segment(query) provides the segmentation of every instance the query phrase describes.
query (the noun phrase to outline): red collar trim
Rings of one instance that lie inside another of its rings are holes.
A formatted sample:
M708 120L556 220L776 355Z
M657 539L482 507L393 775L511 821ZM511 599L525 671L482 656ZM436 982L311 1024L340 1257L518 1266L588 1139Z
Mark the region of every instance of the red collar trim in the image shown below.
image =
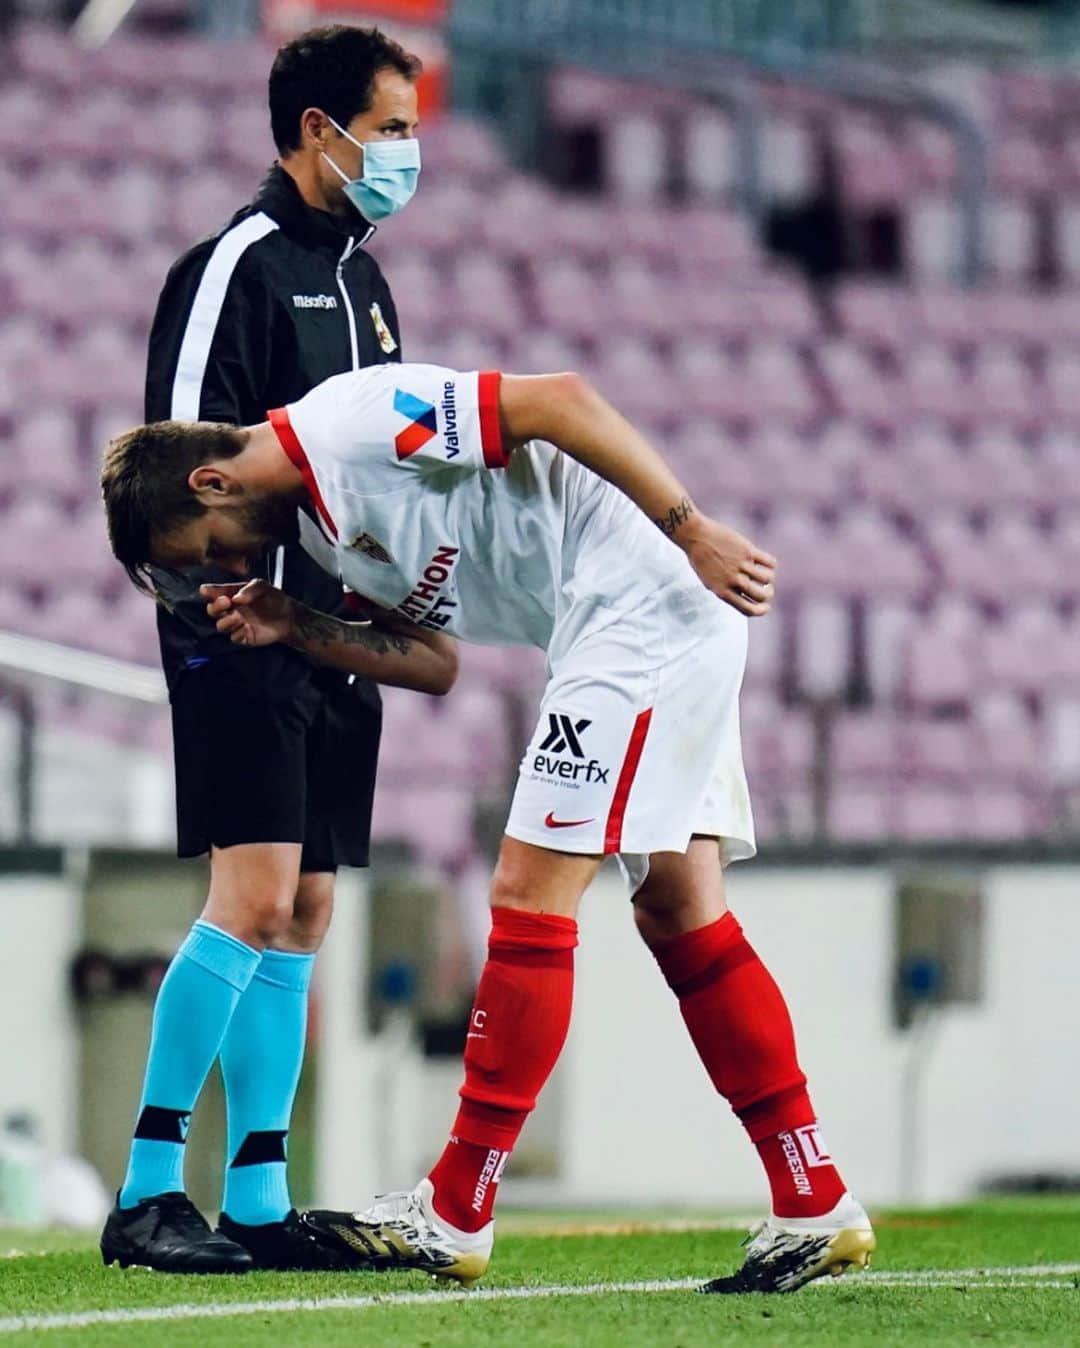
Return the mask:
M308 458L291 424L287 407L279 407L268 412L268 418L285 453L301 474L311 502L332 538L337 541L338 531L323 499Z

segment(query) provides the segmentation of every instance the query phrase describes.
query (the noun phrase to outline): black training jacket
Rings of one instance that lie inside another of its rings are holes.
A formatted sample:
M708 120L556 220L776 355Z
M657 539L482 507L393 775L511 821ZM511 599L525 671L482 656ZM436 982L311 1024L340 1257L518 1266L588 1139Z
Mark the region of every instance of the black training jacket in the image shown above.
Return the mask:
M381 269L361 245L374 231L358 213L345 223L306 205L289 175L276 165L269 171L251 204L239 211L220 232L197 243L172 266L161 293L150 336L145 399L146 419L214 420L243 425L264 421L268 410L297 399L326 378L349 369L401 360L397 313ZM183 591L166 584L176 611L159 610L158 622L164 668L171 688L184 668L221 653L258 659L259 651L243 651L215 632L194 587L212 573L197 572ZM341 611L341 587L295 545L268 554L264 572L289 593L324 611Z

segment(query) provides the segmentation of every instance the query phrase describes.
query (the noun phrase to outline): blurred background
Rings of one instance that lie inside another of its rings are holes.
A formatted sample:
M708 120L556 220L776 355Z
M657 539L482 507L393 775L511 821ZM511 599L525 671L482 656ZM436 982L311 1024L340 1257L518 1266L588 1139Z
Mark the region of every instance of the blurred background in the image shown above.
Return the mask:
M1075 1075L1080 884L1080 4L940 0L328 0L139 0L117 3L0 0L0 1219L24 1222L98 1212L104 1189L71 1158L85 1157L110 1189L123 1171L156 984L205 895L203 863L175 861L168 717L150 606L107 554L95 476L104 441L141 418L145 342L157 294L171 260L247 201L273 157L264 92L275 43L316 22L377 22L422 56L423 175L416 201L371 242L400 309L406 359L527 372L579 368L656 440L703 507L748 532L781 559L779 609L754 626L741 715L761 856L730 874L732 903L790 996L820 1114L852 1185L869 1201L943 1201L983 1190L1080 1185L1080 1079ZM350 876L320 965L291 1163L296 1197L340 1206L415 1180L451 1121L468 1008L486 933L486 881L544 673L540 653L466 648L460 685L446 701L387 691L372 871ZM566 1055L508 1171L505 1198L524 1202L761 1205L756 1165L686 1044L676 1010L635 937L620 884L605 873L585 905L576 1020ZM221 1105L213 1090L195 1119L188 1163L193 1197L215 1207L222 1145Z

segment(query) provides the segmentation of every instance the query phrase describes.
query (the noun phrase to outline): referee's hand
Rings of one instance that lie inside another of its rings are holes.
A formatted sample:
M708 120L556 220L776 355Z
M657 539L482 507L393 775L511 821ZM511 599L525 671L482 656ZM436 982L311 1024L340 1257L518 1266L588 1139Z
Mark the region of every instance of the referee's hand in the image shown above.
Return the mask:
M253 647L264 646L287 640L292 630L294 613L291 599L264 579L257 579L241 584L205 584L200 587L200 594L207 602L206 609L219 631L236 644Z

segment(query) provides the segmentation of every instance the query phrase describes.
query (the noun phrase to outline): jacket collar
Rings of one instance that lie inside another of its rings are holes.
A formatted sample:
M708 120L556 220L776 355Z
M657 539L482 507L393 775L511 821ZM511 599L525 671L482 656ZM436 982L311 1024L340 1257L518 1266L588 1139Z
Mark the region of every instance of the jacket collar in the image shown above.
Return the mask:
M283 231L309 247L319 247L340 254L350 236L360 244L368 242L376 228L356 212L352 221L344 221L308 205L303 199L292 177L278 164L274 164L265 175L251 206L273 218Z

